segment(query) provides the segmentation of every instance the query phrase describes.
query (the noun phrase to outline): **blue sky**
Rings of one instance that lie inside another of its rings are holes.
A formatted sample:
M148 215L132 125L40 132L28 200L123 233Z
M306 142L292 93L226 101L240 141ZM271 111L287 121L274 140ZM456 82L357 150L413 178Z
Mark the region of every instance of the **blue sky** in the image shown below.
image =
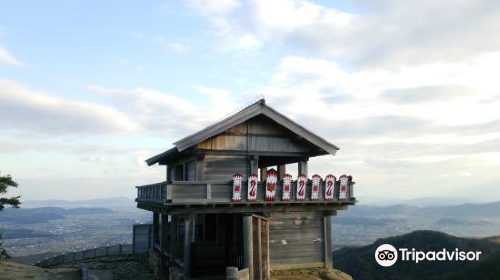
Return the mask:
M169 148L174 141L213 122L260 95L264 95L269 104L342 148L337 156L314 159L310 169L323 175L349 173L356 177L358 197L373 201L380 198L459 197L473 201L500 199L499 179L500 155L500 82L497 77L500 66L500 40L496 33L500 26L500 5L489 1L379 1L347 0L339 1L187 0L183 1L6 1L0 11L0 171L17 179L24 199L81 199L118 196L134 196L134 185L156 182L164 178L164 168L144 166L144 159ZM487 197L471 195L471 189L491 194Z

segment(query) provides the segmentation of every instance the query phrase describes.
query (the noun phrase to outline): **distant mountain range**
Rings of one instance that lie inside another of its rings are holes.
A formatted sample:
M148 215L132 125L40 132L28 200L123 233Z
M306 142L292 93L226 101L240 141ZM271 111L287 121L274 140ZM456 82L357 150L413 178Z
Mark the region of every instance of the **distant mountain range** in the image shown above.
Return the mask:
M22 224L43 223L56 219L64 219L68 215L82 215L105 214L114 212L115 211L105 208L76 208L68 209L57 207L43 207L39 208L21 208L17 209L11 208L6 208L2 211L0 211L0 222L10 222L18 224Z
M500 244L492 242L500 239L498 236L485 239L460 238L439 232L431 231L416 231L404 235L380 239L370 245L361 247L346 247L333 252L333 266L351 275L357 280L419 280L423 279L430 280L481 280L500 279ZM482 251L480 261L422 261L418 263L410 261L401 261L401 256L393 266L383 267L376 262L374 254L380 244L390 244L397 248L414 248L418 251L440 251L445 248L449 251L454 251L456 247L461 251Z
M434 215L456 217L472 216L481 217L498 217L500 212L500 201L495 202L478 204L468 203L458 205L440 206L434 206L420 207L401 204L386 206L375 206L359 204L353 207L350 207L348 211L350 215L366 216L389 215L416 215L423 216Z
M57 200L53 199L47 200L31 200L23 201L21 207L24 208L52 207L72 208L81 207L93 207L116 208L120 208L124 207L129 208L135 208L135 204L134 200L126 197L117 197L113 198L92 199L88 200Z

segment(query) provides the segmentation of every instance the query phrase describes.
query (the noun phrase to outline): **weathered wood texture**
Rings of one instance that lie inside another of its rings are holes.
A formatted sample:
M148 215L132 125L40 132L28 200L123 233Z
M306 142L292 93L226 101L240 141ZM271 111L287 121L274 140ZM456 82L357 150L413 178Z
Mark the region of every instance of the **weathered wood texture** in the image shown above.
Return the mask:
M263 116L258 116L243 123L237 125L216 136L197 144L195 148L210 150L231 150L268 152L309 153L316 149L308 142L300 138L289 130L267 117Z
M270 255L272 268L280 268L280 266L288 266L324 263L324 250L323 227L323 215L315 213L271 213L269 230L270 232Z
M150 202L154 204L168 205L181 204L200 205L209 203L238 204L247 203L248 184L244 180L242 184L242 195L241 202L232 202L232 182L227 180L225 181L192 181L188 182L182 181L175 181L171 183L166 182L138 187L138 202ZM318 200L314 201L311 200L311 193L312 185L311 180L307 182L306 192L304 201L296 201L297 187L296 181L292 183L291 201L282 201L283 187L283 182L279 180L276 184L276 199L272 202L265 201L265 181L259 181L257 187L257 201L251 203L271 203L275 204L284 203L288 204L299 203L328 203L339 202L338 198L339 190L339 181L336 181L334 187L334 196L333 200L325 200L324 195L325 181L321 182ZM354 182L349 185L349 192L352 196ZM354 202L354 197L350 196L346 202Z
M140 254L145 252L152 248L152 224L136 224L138 225L133 225L133 253L136 254Z
M203 162L204 166L204 180L230 180L235 173L239 173L246 177L250 172L250 161L248 157L242 156L226 156L206 155Z

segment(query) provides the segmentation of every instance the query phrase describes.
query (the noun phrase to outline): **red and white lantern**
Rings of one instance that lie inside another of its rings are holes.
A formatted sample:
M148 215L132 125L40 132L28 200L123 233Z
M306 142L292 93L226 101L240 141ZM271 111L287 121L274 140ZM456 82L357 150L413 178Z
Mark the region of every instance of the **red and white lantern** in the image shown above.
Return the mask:
M282 200L285 201L290 201L291 197L292 181L292 175L288 174L285 174L283 177L283 189Z
M277 173L276 171L271 169L267 172L266 185L266 191L265 200L268 201L274 201L276 196L276 187L277 177Z
M339 179L340 183L339 196L339 200L347 200L348 196L348 176L344 174L345 175L340 176Z
M311 200L318 200L319 198L320 185L321 181L321 176L320 176L317 174L316 174L312 176L312 185L311 196Z
M254 202L252 201L256 201L257 193L257 181L258 177L256 174L252 174L249 176L248 185L248 190L247 201Z
M336 179L336 177L330 174L326 176L325 181L325 200L333 200L334 187Z
M237 173L233 175L233 188L232 201L235 202L240 202L241 200L241 194L243 177L241 174Z
M307 178L305 175L301 174L298 176L297 183L297 196L296 196L298 201L303 201L305 198L306 188Z

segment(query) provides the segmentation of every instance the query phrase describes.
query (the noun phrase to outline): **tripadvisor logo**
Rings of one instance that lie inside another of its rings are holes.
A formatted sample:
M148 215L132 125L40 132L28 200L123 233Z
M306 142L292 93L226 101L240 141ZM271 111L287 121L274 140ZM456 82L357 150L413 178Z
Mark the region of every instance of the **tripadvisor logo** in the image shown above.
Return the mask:
M479 251L474 252L472 251L467 252L458 250L458 248L453 251L449 251L445 249L438 251L428 251L430 252L416 251L414 248L410 250L406 248L399 248L399 253L401 261L413 261L417 263L424 260L431 261L479 261L481 252ZM384 244L379 246L375 252L375 259L379 265L386 267L392 266L398 259L398 250L390 244Z

